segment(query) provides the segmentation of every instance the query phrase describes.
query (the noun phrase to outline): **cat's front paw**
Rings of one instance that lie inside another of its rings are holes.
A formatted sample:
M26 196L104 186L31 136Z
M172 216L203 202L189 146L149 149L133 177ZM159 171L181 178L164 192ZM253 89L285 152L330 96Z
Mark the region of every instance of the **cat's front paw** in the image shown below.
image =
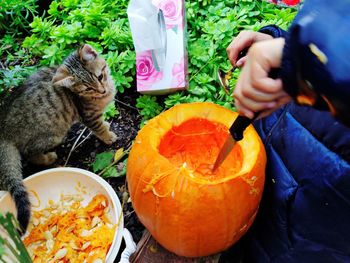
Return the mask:
M47 165L45 166L51 165L56 162L57 158L58 158L56 152L49 152L45 154L40 154L32 156L28 159L34 164L41 165Z
M106 121L103 121L103 124L106 128L108 131L110 128L110 123Z
M102 139L105 144L109 145L113 143L117 140L118 137L117 136L114 132L110 131L108 132L108 136L109 137L105 138Z

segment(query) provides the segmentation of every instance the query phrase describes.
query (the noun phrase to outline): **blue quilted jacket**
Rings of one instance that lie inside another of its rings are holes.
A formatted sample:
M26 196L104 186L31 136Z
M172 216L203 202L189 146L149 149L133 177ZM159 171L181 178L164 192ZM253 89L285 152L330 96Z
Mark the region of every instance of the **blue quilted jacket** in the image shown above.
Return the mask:
M338 121L327 112L291 103L280 109L267 118L257 121L255 126L265 144L268 158L266 173L266 183L260 208L256 221L243 240L246 247L245 262L312 263L350 263L350 128ZM337 1L311 1L307 1L285 36L287 43L284 53L282 73L283 81L290 93L296 92L297 84L292 82L297 72L312 85L317 92L340 98L345 104L350 105L350 1ZM283 32L274 25L260 30L276 37L284 36ZM315 44L327 60L326 63L315 50L310 50L310 43Z

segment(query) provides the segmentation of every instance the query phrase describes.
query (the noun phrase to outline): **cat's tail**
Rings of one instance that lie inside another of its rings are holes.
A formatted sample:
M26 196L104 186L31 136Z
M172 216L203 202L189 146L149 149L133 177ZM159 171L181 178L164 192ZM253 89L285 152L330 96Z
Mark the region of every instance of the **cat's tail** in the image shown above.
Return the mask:
M20 231L24 233L27 228L29 221L31 213L31 206L28 193L23 183L22 178L22 173L21 156L19 150L15 146L8 142L0 140L0 190L4 190L9 191L15 203L17 211L17 218L19 222L22 229Z

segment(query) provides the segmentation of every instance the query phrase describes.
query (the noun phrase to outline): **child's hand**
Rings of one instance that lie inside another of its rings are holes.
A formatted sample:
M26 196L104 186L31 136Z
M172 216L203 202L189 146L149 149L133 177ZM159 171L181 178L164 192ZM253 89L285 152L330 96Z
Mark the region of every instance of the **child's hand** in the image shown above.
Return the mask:
M243 57L237 61L238 56L240 52L246 48L248 48L253 44L256 42L273 39L273 37L267 34L257 32L253 31L242 31L234 38L230 44L226 49L228 57L232 65L235 66L241 67L245 63L246 57L247 56Z
M279 68L281 65L282 53L285 41L281 38L269 40L256 43L252 45L248 52L244 66L238 80L234 93L236 107L239 113L253 119L254 112L263 111L263 113L258 117L266 116L284 104L286 104L291 99L287 93L283 89L282 83L281 79L273 79L269 77L269 72L274 68Z

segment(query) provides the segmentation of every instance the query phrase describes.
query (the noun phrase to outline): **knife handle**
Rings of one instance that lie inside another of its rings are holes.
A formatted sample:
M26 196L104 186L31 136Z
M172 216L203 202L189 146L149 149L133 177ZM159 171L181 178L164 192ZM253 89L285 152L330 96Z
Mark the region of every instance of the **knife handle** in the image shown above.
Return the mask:
M247 117L239 115L231 126L229 130L233 138L237 141L239 141L243 139L243 133L246 128L259 116L262 111L260 111L255 113L253 118L251 119ZM280 69L274 68L269 72L269 77L275 79L277 79L280 75Z
M243 50L239 52L237 59L237 61L247 55L248 51L249 48L244 48ZM235 65L226 73L228 74L232 74L235 70L235 69L239 68Z
M239 115L236 119L231 126L229 130L231 134L235 141L239 141L243 139L243 133L246 128L256 119L261 112L260 111L255 113L253 119L251 119L245 116Z

